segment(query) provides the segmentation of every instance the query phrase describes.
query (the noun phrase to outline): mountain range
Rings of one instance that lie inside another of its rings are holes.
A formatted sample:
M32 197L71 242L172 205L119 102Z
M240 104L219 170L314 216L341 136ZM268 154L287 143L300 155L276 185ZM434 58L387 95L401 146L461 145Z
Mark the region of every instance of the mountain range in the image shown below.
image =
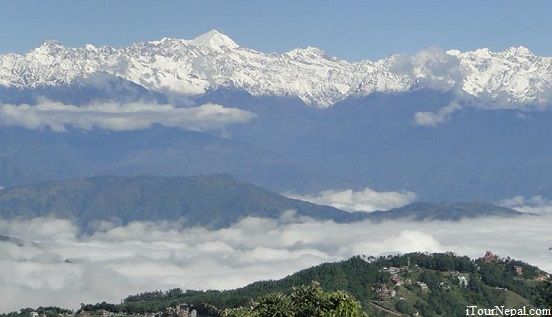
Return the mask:
M361 218L361 214L345 212L332 207L316 205L308 202L290 199L250 184L238 182L228 175L204 175L206 176L182 177L141 176L129 178L116 176L108 176L73 179L67 181L44 183L33 186L10 188L0 191L0 216L5 219L26 218L50 215L73 220L84 227L99 221L112 221L126 224L133 221L161 221L182 220L193 226L199 225L215 227L227 226L248 216L279 218L285 211L294 211L301 216L307 216L317 219L331 219L342 222Z
M366 96L376 92L402 92L423 88L435 89L443 91L454 89L458 92L495 104L536 105L549 103L552 84L552 58L535 56L525 47L510 48L500 52L493 52L487 49L464 52L456 50L443 51L435 49L429 49L412 56L397 54L378 61L351 62L327 55L320 49L312 47L295 49L281 54L260 52L240 46L228 36L212 30L191 40L165 38L157 41L136 43L129 47L116 47L87 45L80 48L67 48L57 41L48 41L25 55L6 54L0 55L0 85L6 87L29 88L68 85L98 73L109 74L156 92L190 95L200 95L219 88L242 90L256 96L295 97L312 106L326 108L350 97Z
M127 224L133 221L183 221L190 226L205 226L216 228L228 226L247 217L279 218L292 211L294 216L304 216L320 220L331 220L342 223L363 220L381 221L398 219L456 221L461 219L492 216L503 217L515 217L523 214L514 210L482 202L440 203L414 203L403 207L370 213L344 211L331 207L288 198L254 185L237 181L228 175L204 175L189 177L172 177L144 176L132 177L108 176L72 179L67 181L43 183L31 186L8 188L0 191L0 217L4 219L26 219L39 216L54 216L73 220L83 228L88 229L100 221L109 221L121 224Z
M400 207L391 209L387 211L377 211L369 214L370 219L379 220L387 220L407 218L419 221L430 220L457 221L466 218L490 217L494 216L501 217L513 217L521 215L520 212L504 207L497 206L489 203L475 201L473 202L445 202L437 203L421 202L413 203Z

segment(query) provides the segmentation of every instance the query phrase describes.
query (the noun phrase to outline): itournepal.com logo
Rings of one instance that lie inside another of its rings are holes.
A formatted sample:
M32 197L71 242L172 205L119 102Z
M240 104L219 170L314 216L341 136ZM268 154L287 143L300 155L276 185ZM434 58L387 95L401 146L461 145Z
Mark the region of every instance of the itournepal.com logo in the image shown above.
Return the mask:
M538 309L540 308L529 308L525 306L520 308L507 308L504 306L495 306L492 308L481 308L477 306L473 305L474 306L467 306L466 311L466 316L552 316L552 309L550 308Z

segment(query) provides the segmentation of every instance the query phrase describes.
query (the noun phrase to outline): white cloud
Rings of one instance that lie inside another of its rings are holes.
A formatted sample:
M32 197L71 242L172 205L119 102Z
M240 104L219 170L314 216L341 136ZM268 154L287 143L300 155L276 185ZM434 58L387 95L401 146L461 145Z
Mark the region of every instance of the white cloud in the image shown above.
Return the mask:
M421 126L428 127L434 127L450 119L451 115L458 110L462 109L462 106L458 102L454 101L448 105L440 109L436 112L416 112L414 115L414 120L416 124Z
M284 221L276 219L247 218L226 229L210 230L200 227L187 228L178 223L157 223L135 222L125 226L106 226L92 235L83 235L70 221L50 218L38 218L26 221L0 221L0 233L24 238L37 243L20 247L10 243L0 243L0 313L29 306L57 305L75 308L82 302L117 301L129 294L147 290L177 287L196 289L227 289L241 286L260 279L278 279L298 270L324 262L341 260L357 254L378 255L402 252L421 251L434 252L451 251L477 258L487 249L499 254L519 258L552 272L551 254L546 250L550 245L550 224L552 215L548 214L539 219L532 216L514 218L488 218L455 222L424 222L396 221L374 224L367 221L345 224L301 218L290 222L290 214Z
M37 105L26 105L0 104L0 126L14 126L32 129L41 129L48 128L57 132L62 132L71 127L84 130L101 129L116 131L125 131L147 129L154 125L160 125L198 131L221 129L230 124L245 123L252 119L255 115L250 112L234 108L228 108L215 104L207 104L190 108L179 108L168 104L134 103L121 104L112 102L104 103L95 103L84 106L69 105L51 101L43 100Z
M449 54L440 48L433 47L424 49L413 55L395 55L390 58L389 65L391 71L408 77L420 87L443 91L448 91L455 88L460 92L460 88L456 86L462 83L463 77L460 67L460 60L455 56Z
M367 187L361 191L353 191L352 189L340 190L326 190L314 195L285 194L291 198L298 199L324 205L329 205L347 211L357 211L370 212L378 210L386 210L397 207L403 206L412 202L416 199L416 194L412 192L379 192Z
M503 200L499 202L499 205L513 209L521 212L535 214L545 214L547 213L552 214L552 201L545 198L542 196L538 195L530 198L526 198L523 196L516 196L512 198Z

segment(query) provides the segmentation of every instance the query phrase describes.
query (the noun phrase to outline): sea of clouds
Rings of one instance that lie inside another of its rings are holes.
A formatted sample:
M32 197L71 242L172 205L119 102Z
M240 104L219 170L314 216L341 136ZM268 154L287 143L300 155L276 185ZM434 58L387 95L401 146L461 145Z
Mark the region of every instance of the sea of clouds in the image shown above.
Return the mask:
M487 218L454 222L426 222L396 221L374 224L367 221L345 224L298 217L290 210L279 219L247 218L227 228L214 230L171 222L135 222L120 227L109 223L98 223L95 233L85 235L69 220L43 217L26 220L0 221L0 233L26 240L25 246L0 241L0 312L7 312L29 306L54 305L76 308L82 303L105 301L118 302L127 295L143 291L176 287L187 289L228 289L242 286L261 279L278 279L301 269L329 261L338 261L358 254L377 255L418 251L427 252L453 251L458 254L479 257L488 249L498 254L521 259L552 273L552 254L547 250L552 244L551 228L552 214L548 213L538 216L524 216L516 218Z

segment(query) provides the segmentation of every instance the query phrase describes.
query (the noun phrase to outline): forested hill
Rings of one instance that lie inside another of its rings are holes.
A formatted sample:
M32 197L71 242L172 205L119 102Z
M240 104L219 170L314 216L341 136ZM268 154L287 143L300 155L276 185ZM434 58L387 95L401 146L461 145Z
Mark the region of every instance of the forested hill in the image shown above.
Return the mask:
M125 224L134 221L150 221L183 220L189 226L199 225L213 228L227 226L249 216L277 218L287 211L295 211L298 215L324 220L333 220L337 222L348 222L368 219L376 222L380 221L407 218L418 221L431 220L455 221L465 218L470 218L490 216L512 217L523 214L514 210L482 202L434 203L415 203L402 207L389 210L370 213L358 212L347 212L330 206L318 205L305 201L292 199L255 185L238 181L228 174L212 174L186 177L138 176L134 177L112 176L101 176L42 183L26 186L7 188L0 191L0 218L8 219L17 218L28 218L49 215L70 219L83 226L98 221L108 221Z
M202 176L182 177L139 176L135 177L105 176L73 179L64 181L50 182L27 186L10 188L0 191L0 218L27 218L46 215L53 215L74 220L81 225L100 220L104 220L125 223L136 221L184 220L188 225L203 225L213 227L226 226L248 216L279 218L284 211L294 210L299 215L312 217L318 219L331 219L339 222L356 220L364 216L359 213L350 213L328 206L322 206L303 201L291 199L254 185L237 181L228 174L215 174Z
M443 254L428 254L414 253L379 258L357 256L342 262L324 264L301 271L280 280L256 282L243 288L225 291L185 291L174 289L166 292L156 291L130 296L120 305L100 304L83 306L83 309L93 311L101 308L117 312L138 313L162 311L166 307L182 303L194 304L200 312L217 315L213 307L222 308L247 306L261 296L275 292L287 293L294 287L311 284L314 280L327 290L342 290L357 298L370 316L414 315L417 311L424 317L437 316L465 316L466 305L478 305L482 307L493 307L500 304L509 307L529 306L542 307L546 297L550 298L549 275L534 266L508 258L504 259L496 258L474 260L449 253Z

